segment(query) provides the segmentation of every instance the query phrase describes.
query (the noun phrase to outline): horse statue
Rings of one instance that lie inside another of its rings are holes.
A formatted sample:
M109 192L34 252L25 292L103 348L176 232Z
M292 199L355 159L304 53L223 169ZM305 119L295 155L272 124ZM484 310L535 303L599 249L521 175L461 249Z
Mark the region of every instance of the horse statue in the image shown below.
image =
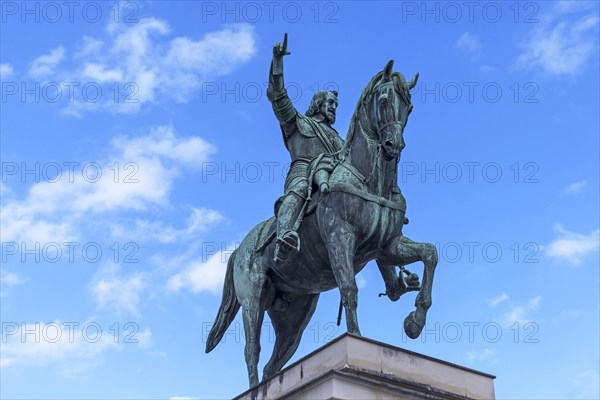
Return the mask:
M344 150L329 179L330 192L313 200L313 212L308 211L297 232L304 248L294 256L282 262L274 262L276 217L257 224L228 259L221 305L206 344L207 353L216 347L241 307L246 341L245 354L250 387L259 384L258 366L261 328L265 311L269 314L276 336L272 355L263 372L264 381L279 372L296 351L303 333L315 311L320 293L338 287L349 333L360 335L357 313L358 290L355 277L369 261L375 259L386 286L386 295L394 302L407 291L418 290L414 310L404 319L404 330L411 339L418 337L426 323L426 314L432 303L431 292L438 256L434 244L415 242L402 235L406 208L404 199L397 186L397 173L400 154L405 145L403 132L412 109L410 91L416 84L418 74L408 83L400 72L392 72L393 60L372 78L362 92L350 123ZM404 266L419 261L423 261L424 269L421 284L416 275L404 271Z

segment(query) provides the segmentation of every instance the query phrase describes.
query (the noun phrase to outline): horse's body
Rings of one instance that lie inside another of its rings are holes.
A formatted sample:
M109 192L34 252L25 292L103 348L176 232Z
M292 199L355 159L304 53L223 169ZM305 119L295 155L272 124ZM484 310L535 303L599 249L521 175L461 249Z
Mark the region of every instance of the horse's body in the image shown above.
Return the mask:
M431 304L431 293L434 269L437 263L437 253L433 245L426 243L415 243L401 234L405 219L405 208L402 195L396 190L397 166L404 143L402 134L411 108L409 91L416 83L416 77L408 84L401 74L391 72L393 63L389 62L385 69L373 78L362 94L350 125L345 154L330 176L330 192L320 198L315 210L304 218L298 231L302 251L284 262L273 263L275 244L271 239L276 228L274 218L260 223L250 232L231 256L227 267L222 304L207 343L206 352L211 351L217 345L241 306L246 338L245 355L251 387L258 383L258 358L260 351L260 331L265 311L269 313L276 335L276 341L271 359L265 367L263 378L268 378L280 370L297 349L302 334L314 312L320 293L338 287L346 314L347 332L360 334L356 312L358 291L354 277L370 260L376 260L390 298L395 301L407 290L402 275L398 277L396 267L423 260L425 266L422 285L408 290L420 289L415 302L416 309L405 318L405 330L410 337L416 338L424 326L426 313Z

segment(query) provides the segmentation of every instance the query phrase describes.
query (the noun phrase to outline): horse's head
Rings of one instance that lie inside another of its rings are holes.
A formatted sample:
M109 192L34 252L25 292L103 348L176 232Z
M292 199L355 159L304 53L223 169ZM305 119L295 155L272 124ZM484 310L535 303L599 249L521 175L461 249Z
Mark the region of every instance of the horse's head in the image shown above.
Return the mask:
M383 150L383 154L386 160L390 160L399 157L400 153L405 146L403 134L407 121L413 107L411 101L410 90L415 87L418 77L418 72L408 83L400 72L392 72L393 60L389 60L383 71L377 74L371 82L370 95L366 96L365 110L368 117L370 127L369 131L379 143Z

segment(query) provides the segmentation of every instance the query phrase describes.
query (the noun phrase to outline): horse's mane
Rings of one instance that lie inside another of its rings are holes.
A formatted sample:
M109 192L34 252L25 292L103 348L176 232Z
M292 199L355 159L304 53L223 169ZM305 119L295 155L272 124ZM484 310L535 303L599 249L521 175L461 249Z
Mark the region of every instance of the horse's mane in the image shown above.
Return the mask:
M345 145L342 153L344 157L348 154L353 142L354 138L355 127L358 122L359 117L362 106L368 104L375 88L380 84L383 78L384 71L380 71L371 79L363 90L359 98L348 128ZM404 101L409 108L411 104L411 98L410 91L407 87L407 83L403 74L399 72L392 72L390 76L394 84L394 88Z

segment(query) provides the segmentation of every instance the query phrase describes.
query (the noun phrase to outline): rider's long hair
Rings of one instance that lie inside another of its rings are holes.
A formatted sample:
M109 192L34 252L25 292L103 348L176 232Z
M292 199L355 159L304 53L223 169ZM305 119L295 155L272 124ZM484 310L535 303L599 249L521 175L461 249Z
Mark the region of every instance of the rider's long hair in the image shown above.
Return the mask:
M313 117L319 113L320 107L323 101L325 100L328 93L333 93L337 98L338 94L337 90L332 91L324 90L325 91L320 91L315 94L312 99L309 107L305 114L308 117Z

